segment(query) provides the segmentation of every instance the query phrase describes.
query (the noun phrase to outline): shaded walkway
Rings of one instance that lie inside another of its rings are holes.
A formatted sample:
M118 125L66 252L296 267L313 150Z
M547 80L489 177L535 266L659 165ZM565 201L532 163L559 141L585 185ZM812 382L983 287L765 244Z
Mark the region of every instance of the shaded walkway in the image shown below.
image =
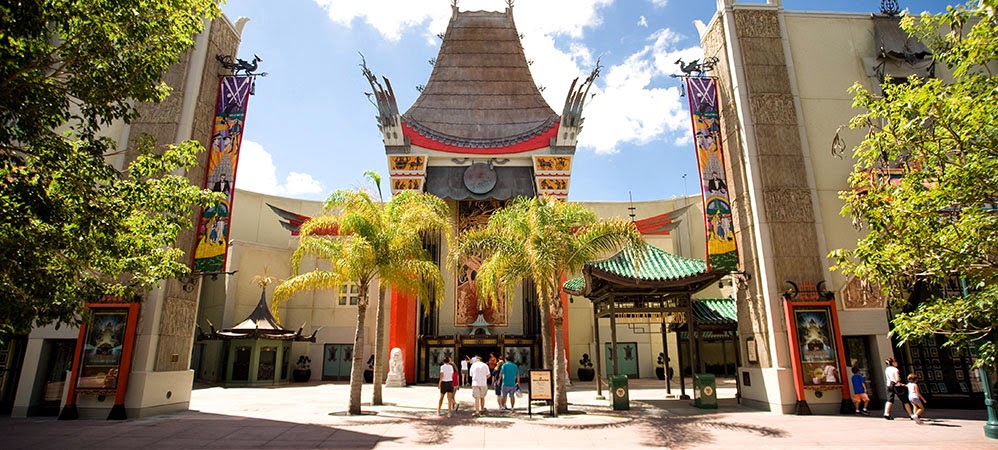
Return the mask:
M216 448L411 448L415 447L460 448L495 448L501 439L503 448L611 448L656 447L687 448L790 448L813 447L840 448L872 448L881 447L934 448L945 442L948 448L994 448L998 443L983 437L984 411L929 410L923 427L906 420L886 421L880 418L849 415L821 416L783 416L752 410L735 403L733 379L719 382L720 407L717 411L693 408L687 400L666 399L663 381L631 380L630 411L612 411L607 400L596 399L592 383L576 383L569 392L571 414L553 418L542 415L527 416L523 399L513 414L497 412L493 394L486 401L490 416L472 418L470 388L458 391L460 410L451 418L435 415L437 393L434 385L384 389L385 406L363 405L367 415L345 416L349 386L345 384L292 385L280 388L205 388L194 391L191 412L118 422L99 420L58 421L53 418L0 419L0 431L4 448ZM365 385L363 399L370 399L370 385Z

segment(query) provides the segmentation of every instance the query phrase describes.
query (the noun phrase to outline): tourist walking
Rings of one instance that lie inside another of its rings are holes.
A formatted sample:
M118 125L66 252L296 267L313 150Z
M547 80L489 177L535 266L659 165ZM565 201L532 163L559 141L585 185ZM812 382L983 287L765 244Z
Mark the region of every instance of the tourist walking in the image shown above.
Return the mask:
M453 410L455 401L454 398L454 389L453 382L454 368L449 357L445 357L441 364L438 385L440 393L440 397L438 401L437 414L441 415L441 408L445 395L448 400L448 416L451 416L451 411Z
M488 380L490 372L487 364L481 361L480 357L476 356L473 363L471 364L469 372L471 380L472 393L475 404L474 415L481 415L485 413L485 398L488 391Z
M919 387L917 383L918 379L917 375L913 374L909 374L907 377L908 382L907 385L909 400L912 406L912 418L917 424L921 425L922 423L921 416L925 409L924 407L925 399L921 396Z
M456 412L459 408L459 404L456 398L458 392L460 388L460 377L456 363L452 360L451 365L453 369L452 381L453 389L453 393L450 394L453 401L451 405L451 411Z
M851 381L853 389L853 401L856 410L856 414L869 415L868 409L867 409L870 399L866 391L865 378L860 372L858 367L854 366L851 370L853 374L851 378Z
M499 372L501 368L504 363L504 359L501 357L499 357L492 371L492 385L493 385L496 397L497 405L501 410L506 409L501 395L501 384L499 381Z
M513 362L511 354L499 370L499 381L501 385L501 395L499 400L501 408L505 409L506 398L509 398L510 405L508 409L512 411L515 407L515 395L519 382L519 367Z
M469 382L468 378L469 374L469 367L471 363L471 357L466 355L465 359L461 360L460 365L460 372L461 376L460 383L461 386L467 385Z
M893 357L889 357L885 361L886 366L885 371L885 379L887 383L887 402L885 403L884 418L888 420L895 420L891 415L891 409L896 399L901 401L909 416L911 416L912 412L906 385L901 381L899 371L897 367L897 362Z

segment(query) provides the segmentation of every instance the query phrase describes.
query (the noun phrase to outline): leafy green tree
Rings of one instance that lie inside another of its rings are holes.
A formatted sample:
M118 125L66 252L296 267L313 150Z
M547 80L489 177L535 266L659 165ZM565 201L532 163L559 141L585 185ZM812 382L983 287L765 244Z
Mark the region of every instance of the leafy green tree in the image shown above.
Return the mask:
M349 414L360 414L364 364L362 351L365 339L365 320L371 284L376 278L402 292L415 292L425 303L441 301L443 280L440 270L423 246L423 236L427 233L443 233L449 241L451 230L448 206L440 199L432 195L413 191L402 191L386 203L377 202L364 190L335 191L326 202L322 214L302 224L300 242L292 257L293 275L276 288L274 298L276 302L286 301L299 292L323 289L338 289L344 283L352 282L358 284L359 296L350 383ZM306 258L313 258L328 264L328 268L320 267L305 273L299 273L301 261ZM321 235L316 231L337 229L337 236Z
M490 303L512 300L515 286L524 279L532 279L535 284L539 307L545 368L553 369L556 388L555 414L568 412L566 380L567 371L562 330L565 312L560 300L562 277L580 271L585 263L616 250L628 243L639 249L644 248L644 241L636 227L630 222L616 218L600 220L596 214L580 204L565 202L552 197L527 198L521 197L514 200L491 216L486 226L464 231L451 252L451 264L458 264L464 258L471 256L482 258L483 262L476 278L481 298ZM550 340L552 321L554 326L554 342L552 347Z
M939 16L903 17L902 27L927 44L952 75L952 79L910 77L905 83L885 83L882 96L857 84L852 89L855 95L854 106L867 111L853 118L851 128L870 129L862 143L853 150L856 166L850 180L853 189L839 194L846 204L841 212L869 230L854 249L833 252L839 268L882 286L895 309L907 311L893 318L893 333L905 341L943 333L951 344L976 343L982 352L978 365L995 367L995 328L998 323L998 211L994 208L998 202L998 83L993 75L998 49L998 27L994 13L998 0L985 0L954 8ZM961 295L935 295L916 306L907 304L906 291L917 281L939 286L962 283L967 287Z
M214 0L126 0L115 2L95 2L75 0L22 0L0 2L0 121L0 288L6 297L0 305L0 335L27 332L31 326L57 322L72 323L79 319L83 303L105 293L129 295L148 289L162 279L187 271L175 246L179 230L191 225L192 206L209 201L210 194L191 186L181 172L196 163L197 143L187 143L163 150L144 143L129 166L119 170L106 160L117 150L113 140L101 135L101 130L118 120L128 122L137 117L137 103L160 101L170 93L161 76L193 44L192 37L203 29L203 19L220 13Z

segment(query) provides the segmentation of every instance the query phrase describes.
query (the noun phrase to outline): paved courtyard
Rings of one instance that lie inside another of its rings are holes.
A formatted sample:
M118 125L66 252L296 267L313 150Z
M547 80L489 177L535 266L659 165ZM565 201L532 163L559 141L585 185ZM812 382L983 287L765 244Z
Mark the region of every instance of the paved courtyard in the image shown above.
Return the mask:
M451 417L436 415L437 396L434 385L384 389L385 406L370 407L371 385L364 385L364 416L345 415L349 387L345 384L292 385L278 388L205 388L194 390L190 412L122 421L90 420L58 421L53 418L0 419L0 448L34 449L51 448L269 448L399 448L432 447L446 449L489 448L623 448L646 447L691 448L946 448L951 449L998 448L998 441L983 437L984 411L931 410L931 404L923 426L906 419L887 421L877 415L787 416L752 410L735 403L731 381L718 387L722 398L718 410L703 410L689 406L689 400L669 399L660 381L632 379L630 411L613 411L606 400L597 399L591 383L578 384L569 389L570 413L554 419L545 414L528 417L525 401L517 404L515 413L498 412L493 394L487 398L488 416L473 418L470 388L458 391L460 409ZM546 411L540 405L533 412Z

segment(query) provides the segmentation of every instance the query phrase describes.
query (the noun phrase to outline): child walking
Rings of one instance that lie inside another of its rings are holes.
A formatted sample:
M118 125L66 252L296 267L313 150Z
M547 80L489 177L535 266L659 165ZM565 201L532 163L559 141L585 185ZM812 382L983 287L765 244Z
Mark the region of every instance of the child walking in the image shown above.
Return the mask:
M855 366L851 370L853 374L851 380L854 394L853 399L856 414L869 415L867 407L870 399L866 391L865 382L865 378L859 371L859 367Z
M907 386L909 398L912 405L912 418L916 423L920 425L923 423L920 417L925 409L924 405L925 401L921 394L917 383L918 377L914 374L909 374L907 377Z

